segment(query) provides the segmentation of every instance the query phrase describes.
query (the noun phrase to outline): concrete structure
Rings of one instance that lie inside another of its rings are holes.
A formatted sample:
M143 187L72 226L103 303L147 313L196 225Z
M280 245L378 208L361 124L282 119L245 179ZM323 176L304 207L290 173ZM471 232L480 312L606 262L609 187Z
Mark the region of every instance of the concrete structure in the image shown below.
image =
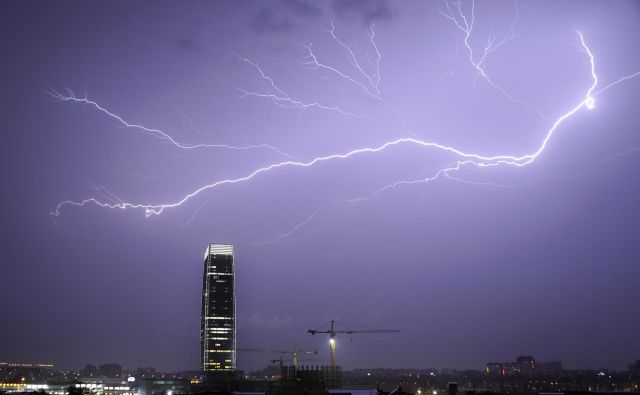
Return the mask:
M340 389L342 386L342 370L340 366L333 367L329 366L281 366L280 390L284 393L326 393L327 389Z

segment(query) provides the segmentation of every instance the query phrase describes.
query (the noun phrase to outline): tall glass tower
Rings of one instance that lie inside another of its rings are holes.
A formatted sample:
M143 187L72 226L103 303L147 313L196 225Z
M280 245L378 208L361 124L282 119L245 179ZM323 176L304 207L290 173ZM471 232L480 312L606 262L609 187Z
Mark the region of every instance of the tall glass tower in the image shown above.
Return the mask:
M235 314L235 292L233 246L229 244L209 244L206 249L204 257L204 264L201 323L201 368L206 378L216 379L214 378L234 374L236 367L236 337Z

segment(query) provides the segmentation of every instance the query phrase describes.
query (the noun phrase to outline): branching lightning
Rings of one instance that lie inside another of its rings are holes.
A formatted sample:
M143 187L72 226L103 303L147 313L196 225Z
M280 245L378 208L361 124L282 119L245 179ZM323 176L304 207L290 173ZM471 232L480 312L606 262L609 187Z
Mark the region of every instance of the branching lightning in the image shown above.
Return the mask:
M636 77L640 75L640 71L629 75L625 76L622 77L617 80L616 80L595 92L593 95L595 97L599 95L604 92L610 88L619 84L625 81Z
M359 62L357 57L351 48L338 38L335 32L335 26L333 21L331 21L331 28L329 32L334 41L346 51L348 55L348 59L353 68L357 70L368 82L368 85L376 92L374 97L379 98L380 96L380 91L379 87L380 79L380 67L381 55L377 48L374 40L375 34L374 29L374 25L371 25L370 30L366 33L369 35L370 41L377 54L376 63L376 70L372 75L365 72ZM314 61L313 65L318 65L317 60L308 47L308 49ZM370 94L367 87L361 86ZM342 77L350 79L350 78L340 73Z
M473 185L478 186L488 186L496 188L505 189L514 189L519 187L517 186L512 186L501 184L490 182L482 182L464 179L459 177L454 177L448 173L443 174L447 179L465 184Z
M361 118L365 118L364 116L351 112L346 111L337 106L329 106L316 102L307 103L294 99L288 94L283 91L280 87L275 84L274 80L263 71L259 64L252 61L246 58L236 54L235 56L241 61L254 67L262 79L268 82L273 92L261 93L255 91L251 91L241 88L237 88L244 95L241 97L251 96L268 99L278 106L289 109L296 109L305 110L310 108L314 108L331 111L334 111L346 116L352 116Z
M502 189L508 189L512 190L525 188L533 184L539 183L547 180L554 179L571 179L576 177L568 176L549 176L534 180L528 181L524 183L515 185L510 185L502 184L491 182L478 181L470 180L458 177L455 177L448 173L444 175L447 179L457 182L470 185L479 186L484 186Z
M329 33L332 38L346 53L351 66L358 73L359 79L321 61L314 52L311 44L303 45L307 52L302 64L314 69L321 69L329 72L352 84L372 98L383 103L395 113L406 127L410 136L398 138L373 146L367 146L340 153L333 153L308 160L296 160L272 146L264 144L244 147L205 144L189 145L179 143L163 131L129 123L118 115L107 110L92 100L76 97L70 90L66 96L54 91L49 92L55 99L87 104L116 120L126 127L135 128L154 135L182 149L211 148L249 149L267 148L287 157L287 159L258 168L241 177L222 179L206 184L171 202L159 203L141 203L125 201L104 189L98 190L103 198L93 197L78 201L66 200L59 203L51 214L57 217L67 205L79 207L91 204L99 207L124 210L131 209L143 210L147 217L162 214L165 210L181 206L197 195L228 185L247 182L261 175L285 168L307 168L321 165L322 163L348 159L356 156L371 155L403 146L415 146L429 150L437 150L451 155L453 160L449 165L439 168L427 177L398 181L382 187L367 196L347 200L351 202L359 202L402 185L431 182L443 177L464 182L450 174L468 166L482 168L502 166L522 167L533 163L545 150L551 139L565 121L584 108L591 109L595 106L595 96L622 82L640 75L640 72L623 77L595 92L599 81L596 72L594 55L586 43L582 33L577 31L581 48L589 61L591 81L581 100L557 118L545 132L539 144L532 152L521 154L488 154L469 152L451 146L417 138L397 111L382 98L380 87L381 80L380 65L382 56L375 42L374 25L367 32L370 42L376 54L375 61L369 60L374 71L369 74L351 48L337 37L333 21ZM541 115L538 110L512 97L487 76L484 67L487 56L513 38L514 21L508 33L499 40L492 34L478 61L469 42L475 22L475 3L471 1L471 15L466 17L460 2L446 2L447 12L440 12L465 34L464 42L469 54L469 60L481 77L510 100L520 104ZM340 108L313 103L305 103L293 98L277 85L272 78L265 73L257 63L236 55L241 61L251 65L268 84L272 90L265 93L241 90L246 95L269 99L281 107L303 109L314 107L319 109L338 112L344 115L357 116ZM264 244L275 243L289 236L312 220L319 213L319 209L291 230Z
M474 29L475 21L475 1L471 0L471 9L469 15L465 14L460 0L452 1L446 0L445 4L447 11L440 10L440 13L454 24L464 35L463 41L468 53L468 61L480 76L492 87L501 93L511 102L521 105L545 119L548 119L542 112L529 104L519 99L514 98L510 93L491 79L487 73L485 67L485 63L489 55L508 42L514 39L514 29L519 18L519 11L518 2L516 2L516 16L506 34L499 41L497 36L493 32L489 37L482 51L482 55L477 59L470 41Z
M177 225L181 227L186 227L191 224L191 223L195 218L200 211L208 202L206 201L198 207L187 220L182 222Z
M442 176L449 176L450 173L460 170L464 165L472 165L478 167L487 167L505 165L520 167L525 166L533 162L542 154L551 138L563 121L570 117L584 107L591 109L594 107L594 96L593 92L598 83L598 78L595 71L595 65L594 56L585 42L582 33L576 31L580 39L582 48L589 58L592 83L584 96L583 100L566 113L559 117L547 131L545 137L539 147L534 153L518 156L502 155L498 155L490 157L473 154L469 154L458 151L450 147L436 145L436 148L444 150L450 150L465 160L456 161L456 164L441 168L434 175L424 178L397 181L382 187L367 196L345 200L354 203L364 201L381 193L399 186L431 182L436 180Z
M640 147L632 147L622 152L611 155L603 159L599 160L600 163L606 163L612 160L620 158L632 153L640 151Z
M314 219L321 210L322 206L313 212L310 216L303 221L297 224L286 233L279 234L271 240L263 242L255 243L254 246L259 247L275 244L283 240L284 239L289 237L295 233L301 228L303 227Z
M188 150L215 148L219 148L235 150L268 149L288 158L292 158L292 156L282 151L271 145L265 144L241 146L237 146L226 144L185 144L177 141L167 133L159 129L149 128L140 124L130 123L126 121L120 116L108 110L96 102L86 97L77 97L73 91L68 90L66 95L52 89L46 92L49 95L55 99L64 102L71 102L87 104L105 114L111 118L117 121L125 127L130 128L137 129L149 134L156 136L162 140L171 144L178 148Z
M437 170L432 176L422 177L410 180L401 180L384 186L365 196L349 199L343 199L342 201L349 203L358 203L369 199L382 193L400 186L417 184L435 181L444 175L445 176L451 171L455 171L460 169L464 165L472 161L460 161L452 165Z
M349 62L359 75L364 78L365 82L360 81L345 71L342 71L336 67L320 61L318 57L313 50L312 44L300 44L307 52L305 57L300 63L315 70L323 70L337 76L355 86L361 90L369 97L381 103L394 114L404 127L406 132L413 137L417 137L408 123L397 108L388 102L381 94L379 86L381 80L380 65L382 60L382 56L375 41L375 24L371 25L367 33L369 38L369 41L376 54L375 71L372 73L367 73L361 65L353 50L339 38L335 32L334 22L332 20L331 27L328 31L334 41L347 52Z

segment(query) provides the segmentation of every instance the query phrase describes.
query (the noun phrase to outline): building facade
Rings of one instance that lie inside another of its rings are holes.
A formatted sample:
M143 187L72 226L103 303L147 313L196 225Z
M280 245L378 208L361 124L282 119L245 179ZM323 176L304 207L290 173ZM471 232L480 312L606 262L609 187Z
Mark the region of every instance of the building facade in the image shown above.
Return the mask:
M494 362L489 362L488 364L487 362L485 369L485 373L490 376L495 377L504 375L502 363Z
M209 244L206 249L204 257L204 265L202 299L201 330L201 368L205 377L213 379L217 376L232 375L236 369L236 362L235 283L233 246L229 244Z
M520 355L516 360L518 367L519 372L523 374L528 374L530 375L536 373L536 363L535 359L531 356L526 356Z

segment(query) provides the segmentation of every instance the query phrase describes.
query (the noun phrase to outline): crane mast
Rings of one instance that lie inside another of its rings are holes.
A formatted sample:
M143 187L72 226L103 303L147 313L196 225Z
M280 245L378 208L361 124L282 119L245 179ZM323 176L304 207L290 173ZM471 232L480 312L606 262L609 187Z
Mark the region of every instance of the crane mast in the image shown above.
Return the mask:
M358 330L354 329L336 330L335 327L335 320L331 320L329 330L326 330L311 329L307 332L313 335L322 333L325 334L329 334L329 343L331 360L330 375L331 384L335 385L337 381L337 372L336 349L335 335L339 333L342 334L351 334L374 333L398 333L398 330L384 329L366 329Z

